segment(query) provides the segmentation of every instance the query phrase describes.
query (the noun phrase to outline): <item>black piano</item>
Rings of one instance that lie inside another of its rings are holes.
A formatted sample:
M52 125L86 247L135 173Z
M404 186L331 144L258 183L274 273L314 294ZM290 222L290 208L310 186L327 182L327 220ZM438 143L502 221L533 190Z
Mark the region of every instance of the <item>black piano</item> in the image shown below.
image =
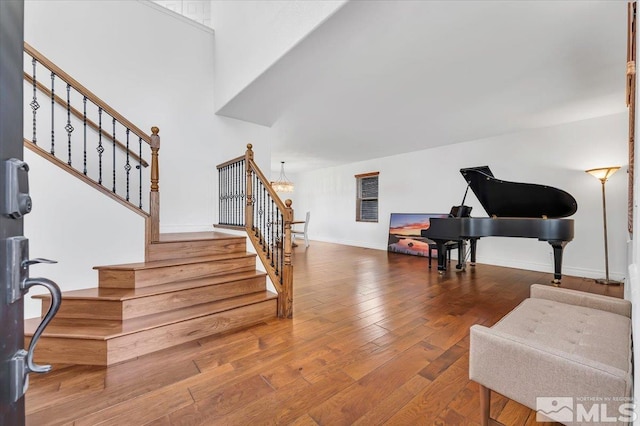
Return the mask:
M483 218L465 217L432 218L428 229L421 230L421 236L436 242L438 257L438 271L446 271L445 252L445 243L456 240L459 244L457 269L465 269L465 243L469 240L471 260L471 265L475 264L477 240L482 237L493 236L535 238L541 241L546 241L553 247L554 261L554 283L560 283L561 275L562 256L564 247L574 236L574 219L563 219L577 212L577 203L574 197L562 190L549 186L534 184L503 181L495 178L488 166L460 169L461 173L483 207L490 217ZM469 211L469 208L454 209L458 211Z

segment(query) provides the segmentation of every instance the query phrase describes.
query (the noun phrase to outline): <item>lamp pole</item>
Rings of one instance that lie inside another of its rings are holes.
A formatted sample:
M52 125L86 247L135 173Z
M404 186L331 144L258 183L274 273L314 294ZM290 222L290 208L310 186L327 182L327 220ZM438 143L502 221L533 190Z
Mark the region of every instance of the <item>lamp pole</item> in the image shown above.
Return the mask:
M605 261L605 279L603 284L609 284L609 276L608 253L608 247L607 226L606 203L605 190L605 186L606 180L601 178L602 194L603 217L604 225L603 227L604 231L604 239Z
M608 250L607 222L606 207L605 185L609 177L621 168L617 165L612 167L608 167L586 170L586 172L599 179L602 187L602 201L603 219L605 262L605 279L596 279L595 282L600 284L611 285L618 285L623 284L619 281L609 279Z

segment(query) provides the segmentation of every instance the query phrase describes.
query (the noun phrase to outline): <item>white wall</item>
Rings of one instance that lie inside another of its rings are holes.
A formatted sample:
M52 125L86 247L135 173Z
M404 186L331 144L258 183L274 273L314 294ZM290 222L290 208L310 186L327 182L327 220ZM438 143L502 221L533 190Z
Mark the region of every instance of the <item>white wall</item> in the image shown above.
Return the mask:
M216 51L215 85L217 94L215 102L218 110L308 34L344 4L346 0L300 1L283 0L279 1L252 1L213 1L212 6L212 22L217 34Z
M215 165L243 154L247 143L253 143L257 161L266 171L270 162L270 132L267 128L214 115L213 87L214 31L188 24L143 1L94 0L88 1L27 0L25 7L25 40L143 130L149 131L156 124L160 129L161 143L160 158L161 231L212 230L212 223L217 223L217 174ZM59 260L60 265L34 267L31 274L54 277L64 291L97 286L97 274L91 268L97 265L137 262L143 259L144 222L134 213L92 190L45 162L26 152L25 156L32 167L30 172L34 211L25 219L25 234L31 239L31 257L47 257ZM25 307L25 317L37 316L39 303L27 300Z
M627 124L626 113L601 118L507 135L298 174L295 183L294 206L298 216L309 209L312 213L309 229L310 239L314 239L386 250L390 212L424 213L435 212L448 213L451 206L460 204L466 184L458 169L489 164L496 177L509 181L544 184L563 189L576 197L579 211L572 217L575 221L575 239L564 248L563 274L600 278L604 273L601 191L600 182L583 171L590 168L611 165L627 166ZM551 245L528 239L508 238L482 238L478 244L478 262L552 272ZM610 179L606 186L609 241L610 275L617 279L625 278L627 266L626 243L627 176L625 167ZM355 223L355 174L379 171L380 223ZM471 192L465 203L473 207L472 216L487 216Z
M30 151L25 150L24 157L30 168L30 190L33 201L33 211L24 218L24 232L29 241L31 258L41 257L59 261L53 265L37 265L30 267L30 277L40 276L52 279L65 291L97 286L97 271L93 270L94 266L144 261L144 219L126 208ZM27 297L25 301L25 319L40 315L40 301ZM36 287L28 296L45 292L41 287Z

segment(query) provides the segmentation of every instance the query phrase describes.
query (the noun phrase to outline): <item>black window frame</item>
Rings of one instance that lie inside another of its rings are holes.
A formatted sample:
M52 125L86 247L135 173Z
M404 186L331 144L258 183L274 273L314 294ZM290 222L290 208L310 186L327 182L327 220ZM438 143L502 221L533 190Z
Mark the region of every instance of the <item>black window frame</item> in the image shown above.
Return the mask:
M356 181L356 222L379 223L379 172L369 172L355 175ZM363 186L365 192L363 195ZM374 213L376 217L372 217ZM362 216L366 214L366 218Z

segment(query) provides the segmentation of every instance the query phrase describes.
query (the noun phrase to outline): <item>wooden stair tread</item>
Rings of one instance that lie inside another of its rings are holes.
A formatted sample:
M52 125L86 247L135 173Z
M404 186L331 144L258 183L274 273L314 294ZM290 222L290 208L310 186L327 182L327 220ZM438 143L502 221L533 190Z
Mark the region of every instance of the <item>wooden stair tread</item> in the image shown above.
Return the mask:
M123 321L101 320L59 319L53 321L45 330L43 337L61 337L78 339L101 340L106 340L197 318L233 309L237 307L260 303L277 298L277 295L268 291L262 291L255 293L193 306L172 311L155 314ZM41 320L37 318L25 320L25 336L32 336Z
M110 265L96 266L92 268L95 270L133 270L133 271L167 267L179 265L193 264L207 262L239 258L248 257L255 257L256 253L242 252L237 253L231 253L189 258L181 259L172 259L147 262L132 263L128 264Z
M74 300L99 300L122 301L145 297L195 288L214 285L266 276L266 273L258 271L249 271L187 280L177 281L172 283L155 285L156 286L129 289L125 288L100 288L100 287L76 290L63 292L63 299ZM50 299L50 295L47 294L33 295L32 298L41 299Z
M223 233L215 231L208 231L206 232L198 232L176 233L164 233L159 235L159 241L151 243L154 244L158 244L176 242L201 241L204 240L219 240L234 239L245 240L246 236L241 236Z

